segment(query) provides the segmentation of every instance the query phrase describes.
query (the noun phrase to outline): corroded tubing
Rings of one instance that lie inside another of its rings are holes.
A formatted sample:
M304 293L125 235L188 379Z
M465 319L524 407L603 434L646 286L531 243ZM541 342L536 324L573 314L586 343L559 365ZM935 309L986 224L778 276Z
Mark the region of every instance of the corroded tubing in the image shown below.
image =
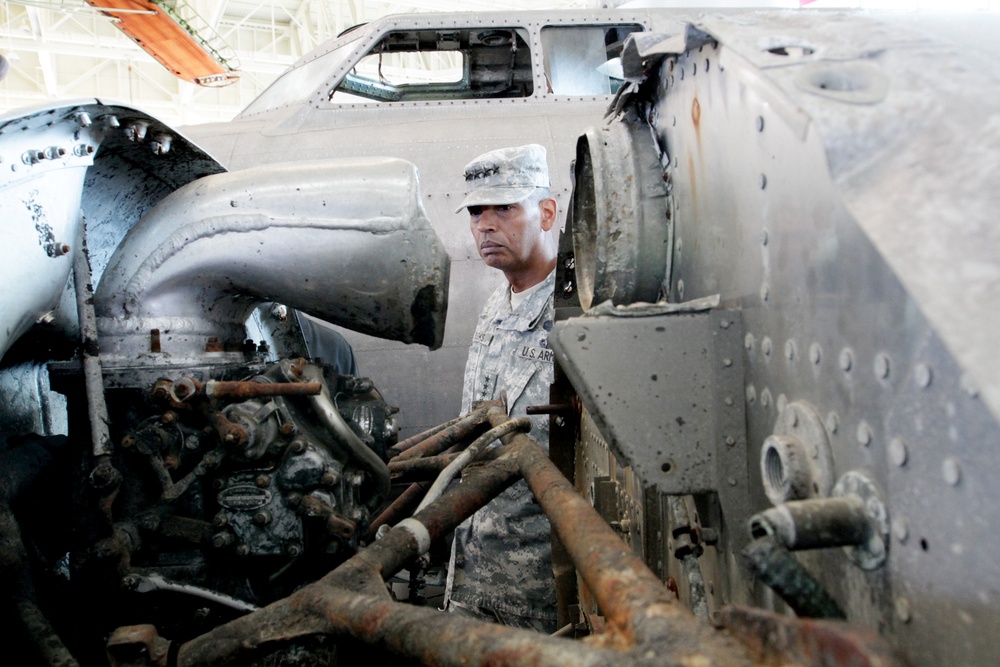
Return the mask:
M509 440L521 446L521 471L588 587L594 594L611 631L606 640L612 645L624 647L643 646L664 657L679 661L690 660L690 664L735 665L751 665L740 645L696 618L677 602L655 575L628 547L600 517L591 505L580 496L538 446L523 446L522 438L531 442L526 436L515 434Z
M397 443L388 449L390 455L395 456L405 451L442 431L447 428L462 421L463 417L458 417L454 419L431 428Z
M471 412L455 424L444 429L423 441L410 447L396 456L392 460L398 462L438 454L459 442L469 437L487 422L486 414L489 407L499 405L495 402L490 402Z
M86 236L81 227L80 241L81 251L76 254L73 267L77 304L78 319L80 324L81 348L88 413L90 423L93 457L110 456L112 448L108 425L110 421L104 394L103 377L98 339L97 324L94 306L90 261L86 246Z
M418 512L439 497L459 472L480 455L485 448L502 437L515 432L527 432L531 427L530 418L524 417L509 419L504 411L498 407L491 407L487 413L487 418L496 419L499 423L477 439L454 460L448 464L435 481L418 507Z
M404 519L385 536L318 581L265 608L221 626L178 647L175 667L225 666L241 664L284 642L316 635L347 636L384 647L398 655L428 665L447 667L527 665L584 666L608 665L748 667L753 664L779 664L774 660L750 659L745 646L698 620L674 601L668 591L573 489L538 445L522 434L511 434L504 452L490 463L467 470L462 482L411 519ZM383 582L519 478L526 478L608 618L608 632L584 641L574 641L467 619L429 609L391 602ZM863 649L880 659L856 664L900 665L882 643L877 640ZM848 635L835 626L826 626L828 646ZM802 629L801 644L810 642L810 626L794 625L791 630ZM779 640L772 637L759 638L765 649ZM777 616L759 612L758 623Z
M458 457L457 453L399 461L391 461L388 466L393 482L415 481L427 479L433 480L448 465Z
M391 526L398 522L402 517L407 516L420 501L432 482L428 481L421 481L412 484L385 509L378 516L370 525L365 539L371 539L382 525L387 524ZM390 474L395 474L390 464ZM440 472L443 465L435 472Z
M858 545L866 542L870 528L864 502L859 496L848 495L844 497L791 501L759 513L750 519L750 532L756 538L771 534L777 536L785 547L791 550L800 550Z
M287 383L273 383L246 381L218 381L210 380L205 385L205 392L207 396L226 399L240 399L271 396L285 396L292 395L296 396L319 395L322 390L322 385L317 382Z

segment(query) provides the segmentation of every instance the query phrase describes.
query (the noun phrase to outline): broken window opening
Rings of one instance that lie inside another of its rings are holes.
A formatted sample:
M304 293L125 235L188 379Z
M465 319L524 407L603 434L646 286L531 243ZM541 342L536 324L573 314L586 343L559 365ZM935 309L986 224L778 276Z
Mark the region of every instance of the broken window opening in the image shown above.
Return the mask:
M523 97L531 96L533 89L530 52L524 31L516 29L487 29L466 28L442 30L408 30L389 33L358 61L329 96L333 103L380 102Z

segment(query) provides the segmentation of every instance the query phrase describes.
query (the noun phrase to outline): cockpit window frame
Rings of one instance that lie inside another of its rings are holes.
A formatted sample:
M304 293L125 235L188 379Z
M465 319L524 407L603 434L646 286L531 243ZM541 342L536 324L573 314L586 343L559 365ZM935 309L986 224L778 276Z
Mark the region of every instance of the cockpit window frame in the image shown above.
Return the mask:
M499 27L398 28L384 33L367 53L363 54L330 90L329 99L333 105L341 104L333 98L336 93L343 92L368 98L371 102L380 104L396 102L431 102L447 100L527 98L533 97L535 87L530 32L523 27L508 25ZM463 74L460 80L452 83L432 82L395 85L354 74L354 69L364 58L377 56L383 53L402 53L409 54L446 52L457 51L463 55Z
M307 106L317 110L333 110L364 106L379 107L402 105L438 105L445 101L455 104L560 101L576 99L601 99L609 95L557 95L547 90L540 36L542 29L548 27L605 27L636 25L643 32L650 30L649 19L639 16L610 16L592 20L576 17L569 20L540 19L521 23L494 18L480 22L468 17L454 17L451 21L435 15L433 20L413 15L408 17L388 17L355 28L309 54L287 71L239 114L240 118L251 117L290 107ZM330 97L357 63L390 33L406 30L423 31L488 30L492 29L517 30L529 49L531 92L525 96L505 97L486 96L462 98L449 97L443 88L439 96L426 99L406 99L380 101L361 99L356 102L332 102ZM344 54L319 85L309 86L308 91L293 97L288 95L279 103L268 102L281 82L299 70L331 57L337 50ZM341 51L348 43L354 47Z

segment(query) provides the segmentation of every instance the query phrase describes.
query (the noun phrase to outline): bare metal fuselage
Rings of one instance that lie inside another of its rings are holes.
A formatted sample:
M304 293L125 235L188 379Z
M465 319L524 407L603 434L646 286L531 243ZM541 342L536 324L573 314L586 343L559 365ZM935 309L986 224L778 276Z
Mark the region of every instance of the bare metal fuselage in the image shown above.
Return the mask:
M524 143L545 144L562 226L552 347L560 371L553 389L551 453L590 504L694 613L738 633L753 625L723 610L730 603L809 615L846 615L849 630L870 627L913 664L993 665L1000 657L993 635L1000 624L1000 515L991 491L1000 471L999 246L995 168L1000 157L1000 107L995 16L776 11L708 14L647 10L398 16L358 28L305 57L233 122L172 129L134 109L93 100L11 115L0 125L12 241L4 250L3 352L17 344L0 373L4 435L57 432L65 407L47 391L50 372L69 373L55 359L29 358L33 322L81 322L93 378L108 391L148 387L165 375L208 373L301 351L301 339L271 301L335 322L354 346L361 372L376 382L408 435L453 418L459 407L462 372L477 313L501 275L483 267L461 211L463 165L485 150ZM464 53L464 69L455 81L393 85L391 70L365 76L364 61L406 51ZM619 93L565 88L559 74L584 37L595 38L604 82L615 78ZM776 541L825 594L821 605L777 576L758 548ZM599 632L601 611L565 567L560 611ZM75 263L84 220L97 296L63 291ZM338 449L316 463L319 476L347 488L356 462ZM360 480L382 469L360 465L350 509L361 527L375 501ZM588 29L560 42L553 28ZM272 414L251 401L246 411L266 421Z

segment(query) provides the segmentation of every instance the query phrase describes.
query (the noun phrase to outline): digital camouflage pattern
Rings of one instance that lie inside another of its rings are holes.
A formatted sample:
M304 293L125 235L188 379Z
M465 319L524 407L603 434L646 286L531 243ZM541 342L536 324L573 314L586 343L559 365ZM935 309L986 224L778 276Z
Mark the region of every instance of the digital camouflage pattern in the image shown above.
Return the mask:
M503 613L556 622L555 586L551 563L550 525L541 508L522 479L471 517L456 530L445 598L465 605L483 607ZM470 349L465 375L462 412L467 413L475 401L495 399L506 389L510 416L524 416L527 406L549 403L549 386L553 380L553 355L547 341L554 317L553 294L555 271L511 313L510 286L506 283L492 294L480 316ZM532 416L531 436L544 448L548 448L548 415Z
M529 196L538 188L550 188L545 147L538 144L527 145L497 149L481 155L467 165L464 174L467 194L461 205L456 209L456 213L461 212L469 206L480 205L499 205L522 201Z

